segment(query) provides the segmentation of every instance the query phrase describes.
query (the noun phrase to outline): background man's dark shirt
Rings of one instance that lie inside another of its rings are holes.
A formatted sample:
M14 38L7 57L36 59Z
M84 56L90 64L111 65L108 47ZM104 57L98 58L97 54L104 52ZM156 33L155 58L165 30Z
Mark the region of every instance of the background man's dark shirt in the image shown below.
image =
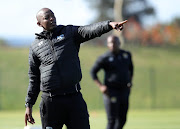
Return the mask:
M98 79L97 74L100 69L103 69L105 73L104 82L105 85L109 88L120 88L127 87L127 85L131 84L131 82L133 74L133 65L130 52L125 51L120 49L119 53L117 54L111 53L113 52L108 52L98 58L98 59L94 65L91 71L91 75L93 79Z

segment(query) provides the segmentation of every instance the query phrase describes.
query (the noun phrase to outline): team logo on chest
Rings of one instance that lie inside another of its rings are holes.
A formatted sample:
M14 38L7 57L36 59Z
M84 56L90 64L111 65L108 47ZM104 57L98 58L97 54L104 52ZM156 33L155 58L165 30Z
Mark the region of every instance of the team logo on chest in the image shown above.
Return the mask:
M64 40L65 38L64 34L59 35L61 36L57 36L57 40L60 41Z
M128 54L127 53L123 53L123 58L128 59Z
M38 43L39 48L43 43L43 41L42 41Z
M108 60L109 62L113 62L114 58L113 57L109 57Z
M111 97L111 101L112 103L116 103L117 102L117 98L115 97Z

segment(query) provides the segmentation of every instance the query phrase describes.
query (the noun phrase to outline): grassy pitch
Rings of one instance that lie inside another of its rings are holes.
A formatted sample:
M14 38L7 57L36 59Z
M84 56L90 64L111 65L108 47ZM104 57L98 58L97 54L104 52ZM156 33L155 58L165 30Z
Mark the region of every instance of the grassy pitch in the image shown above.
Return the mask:
M155 47L146 47L131 46L124 48L131 51L133 56L134 66L135 66L133 84L132 90L130 98L130 105L132 109L163 109L180 108L180 102L179 104L180 96L179 92L180 88L179 86L180 82L179 76L180 78L180 48L173 48L165 47L167 48ZM24 109L25 97L27 93L28 79L28 52L29 52L27 48L0 48L0 110L19 110ZM97 87L90 76L90 70L95 61L97 57L104 53L108 49L105 47L95 46L83 44L81 48L79 54L81 61L82 71L83 77L81 83L82 90L83 96L87 104L89 109L94 110L100 110L104 108L102 96ZM33 109L39 110L39 104L40 96ZM103 80L103 73L102 70L99 74L100 79Z
M180 110L132 110L134 111L129 110L128 115L128 119L124 129L180 129ZM0 114L0 129L23 129L24 127L24 111L1 111ZM90 123L91 129L105 129L107 120L106 119L106 115L103 109L102 111L90 111ZM33 115L36 121L35 127L40 127L41 125L39 113L40 112L36 111L33 114Z

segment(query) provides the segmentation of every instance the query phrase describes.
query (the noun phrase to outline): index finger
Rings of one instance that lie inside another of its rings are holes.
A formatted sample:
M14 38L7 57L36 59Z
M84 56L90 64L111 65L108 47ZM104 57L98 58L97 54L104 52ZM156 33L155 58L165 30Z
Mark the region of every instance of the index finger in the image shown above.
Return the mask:
M125 20L125 21L119 23L122 25L128 21L129 20Z
M27 126L27 115L25 115L25 126Z

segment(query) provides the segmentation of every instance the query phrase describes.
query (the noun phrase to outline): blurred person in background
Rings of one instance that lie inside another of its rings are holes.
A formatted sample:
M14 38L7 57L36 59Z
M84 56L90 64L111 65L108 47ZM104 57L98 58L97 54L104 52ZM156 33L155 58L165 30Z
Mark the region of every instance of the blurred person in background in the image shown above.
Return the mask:
M129 104L129 98L130 90L132 85L133 71L133 64L131 54L130 52L120 49L120 41L118 37L112 35L107 38L107 46L110 50L98 58L91 70L91 75L95 83L103 94L104 103L107 115L108 122L107 127L107 129L122 129L126 122L126 118ZM104 83L101 82L98 77L97 74L101 69L103 69L105 74L104 79Z
M81 81L82 76L79 57L78 55L80 47L80 44L96 37L99 37L103 34L115 29L119 31L123 28L123 24L128 21L118 22L105 21L85 26L77 26L69 25L65 26L56 24L56 18L53 12L48 8L44 8L37 12L37 22L38 26L42 27L43 31L41 33L37 34L34 43L31 44L29 52L29 84L26 97L25 104L26 109L25 114L25 126L28 122L32 124L36 123L32 115L32 108L35 103L41 90L42 93L40 107L40 113L41 117L42 127L44 129L49 128L58 129L62 128L65 123L68 129L90 129L89 120L89 116L86 104L84 100L80 91L81 89L79 82Z

